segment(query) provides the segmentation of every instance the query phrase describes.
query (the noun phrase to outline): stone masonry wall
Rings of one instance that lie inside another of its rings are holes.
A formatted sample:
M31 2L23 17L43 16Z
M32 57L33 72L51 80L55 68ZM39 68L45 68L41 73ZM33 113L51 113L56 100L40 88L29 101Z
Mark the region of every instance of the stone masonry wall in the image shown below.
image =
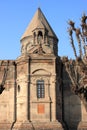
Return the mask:
M4 60L2 61L0 61L1 65L0 66L0 84L1 84L4 77L5 69L7 69L6 71L7 75L4 82L4 88L5 88L1 95L0 94L0 130L1 130L2 125L1 124L3 124L3 128L7 123L8 127L12 127L11 126L14 121L15 116L14 114L15 108L14 103L15 105L14 101L15 102L14 96L15 92L14 94L15 90L15 66L14 61L8 60L10 61Z

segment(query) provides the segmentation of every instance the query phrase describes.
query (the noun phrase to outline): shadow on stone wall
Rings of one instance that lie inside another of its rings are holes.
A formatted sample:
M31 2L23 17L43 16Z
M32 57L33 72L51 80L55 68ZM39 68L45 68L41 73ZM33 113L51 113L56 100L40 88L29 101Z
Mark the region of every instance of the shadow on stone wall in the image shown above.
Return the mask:
M71 81L69 77L67 72L66 71L64 66L60 69L62 69L61 74L62 72L61 76L62 82L60 85L59 90L57 86L57 106L56 104L57 108L56 107L57 111L57 119L61 121L59 122L64 122L65 126L66 126L65 129L66 130L77 130L79 123L80 122L82 117L81 116L81 101L79 97L72 92L71 85ZM62 121L60 118L62 115ZM60 99L59 101L59 97L61 97Z
M72 94L73 93L68 94L67 92L67 97L65 93L65 95L64 98L65 96L64 103L64 119L68 127L68 130L77 130L79 123L81 120L81 107L80 100L77 96Z
M63 111L64 116L64 118L63 116L65 123L66 121L67 126L67 130L77 130L79 123L81 120L81 101L79 97L72 92L71 83L71 81L64 67L63 72L63 109L64 113Z

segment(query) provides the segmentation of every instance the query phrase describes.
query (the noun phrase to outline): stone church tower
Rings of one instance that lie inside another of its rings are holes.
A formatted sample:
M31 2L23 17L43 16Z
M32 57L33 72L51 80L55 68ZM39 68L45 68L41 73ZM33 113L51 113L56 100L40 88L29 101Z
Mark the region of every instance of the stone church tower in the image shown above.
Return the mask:
M0 61L0 67L1 71L0 76L1 84L0 88L2 91L1 90L0 101L0 130L42 130L40 129L49 130L63 130L62 124L58 122L62 120L62 108L59 108L57 104L58 104L57 101L61 100L61 94L55 92L58 92L59 88L59 83L56 81L59 81L60 77L60 69L56 66L60 66L60 59L57 54L57 45L58 39L54 32L50 26L47 20L40 9L39 7L34 16L26 30L21 39L21 54L16 60L12 61L8 60L4 61ZM60 96L59 100L56 99ZM3 78L2 80L2 75L4 75Z

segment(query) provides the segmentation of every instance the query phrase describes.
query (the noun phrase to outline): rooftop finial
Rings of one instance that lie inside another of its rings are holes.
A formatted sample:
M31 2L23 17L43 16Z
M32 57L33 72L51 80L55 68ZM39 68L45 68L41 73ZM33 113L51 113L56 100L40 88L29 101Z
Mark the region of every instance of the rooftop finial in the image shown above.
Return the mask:
M40 9L41 5L40 0L38 0L38 9Z

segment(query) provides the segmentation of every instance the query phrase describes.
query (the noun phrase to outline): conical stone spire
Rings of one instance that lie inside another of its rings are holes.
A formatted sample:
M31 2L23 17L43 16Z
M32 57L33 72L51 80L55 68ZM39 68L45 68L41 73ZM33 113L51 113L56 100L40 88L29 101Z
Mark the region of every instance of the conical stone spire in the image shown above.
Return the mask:
M42 12L40 8L39 7L35 14L33 18L27 28L21 39L21 40L26 37L31 36L33 34L32 31L37 28L44 28L48 30L48 35L56 38L57 40L57 36L56 35L49 24L47 20Z
M34 53L35 55L35 53L42 54L40 53L45 54L53 54L57 55L57 45L58 39L56 35L49 24L47 20L42 12L40 8L39 7L35 14L33 18L27 28L25 32L21 38L21 41L22 45L21 50L22 54L28 53L30 54Z

